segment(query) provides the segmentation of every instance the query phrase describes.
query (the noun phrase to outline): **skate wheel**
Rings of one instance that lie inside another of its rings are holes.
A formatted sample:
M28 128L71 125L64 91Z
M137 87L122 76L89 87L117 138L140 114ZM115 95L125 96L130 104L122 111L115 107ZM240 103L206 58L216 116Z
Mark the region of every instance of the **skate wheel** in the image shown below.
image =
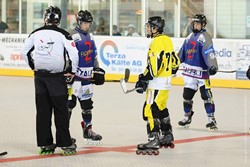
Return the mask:
M66 152L68 151L62 151L62 155L65 156L75 155L76 153L76 151Z
M152 155L153 153L153 151L148 151L147 153L148 155Z
M88 145L102 145L100 140L94 140L88 139L84 139L84 143Z
M154 156L155 155L159 155L159 151L157 150L155 151L153 151Z
M169 146L168 145L164 145L164 148L168 148Z
M146 155L148 153L146 151L142 151L142 155Z
M136 150L136 154L139 155L141 154L141 151L140 150Z
M177 126L180 127L178 129L186 130L189 129L190 125L180 126L181 125Z
M218 130L218 128L209 128L207 129L211 132L217 132Z
M175 146L175 144L171 144L170 147L172 150Z

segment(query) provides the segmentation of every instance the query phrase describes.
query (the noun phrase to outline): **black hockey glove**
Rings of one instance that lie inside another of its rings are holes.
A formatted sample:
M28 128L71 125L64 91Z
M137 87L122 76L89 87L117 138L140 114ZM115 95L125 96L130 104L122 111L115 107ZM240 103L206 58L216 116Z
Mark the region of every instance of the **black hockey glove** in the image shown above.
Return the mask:
M176 68L172 68L172 73L173 75L177 73L178 69L178 67Z
M246 73L247 78L250 80L250 65Z
M94 68L93 71L93 80L95 81L91 82L96 85L103 85L105 81L105 71L101 68Z
M136 89L137 93L138 93L142 94L145 90L146 92L146 90L148 86L148 80L145 80L145 78L143 74L140 74L138 78L138 81L136 83L135 88L142 88L137 90Z
M65 79L67 84L72 85L74 81L74 76L73 78L70 76L66 76Z
M215 75L216 74L218 70L215 66L211 66L208 70L209 75Z

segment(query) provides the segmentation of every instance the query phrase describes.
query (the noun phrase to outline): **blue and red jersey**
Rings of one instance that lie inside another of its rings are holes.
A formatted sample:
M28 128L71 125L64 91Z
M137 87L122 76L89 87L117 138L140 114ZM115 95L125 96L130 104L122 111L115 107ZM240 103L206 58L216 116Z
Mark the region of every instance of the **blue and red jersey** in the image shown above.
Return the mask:
M217 67L217 62L215 57L215 53L212 40L208 33L207 33L205 29L204 29L198 33L191 33L185 40L178 54L179 57L183 67L185 70L183 71L183 75L185 75L196 78L200 78L205 79L209 78L209 75L207 71L209 67L213 66Z

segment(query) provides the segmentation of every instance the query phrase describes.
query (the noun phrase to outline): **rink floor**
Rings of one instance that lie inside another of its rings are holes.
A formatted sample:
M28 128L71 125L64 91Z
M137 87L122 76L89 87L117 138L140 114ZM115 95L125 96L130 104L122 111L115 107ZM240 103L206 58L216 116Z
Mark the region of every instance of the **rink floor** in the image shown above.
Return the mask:
M29 77L12 77L0 76L0 120L1 131L0 146L0 152L7 151L7 155L0 158L0 167L64 167L68 166L77 167L142 167L223 167L250 167L250 136L248 133L250 126L250 90L244 89L212 88L216 109L215 114L219 128L219 132L209 132L205 127L207 120L202 100L198 91L194 99L194 113L193 121L189 130L182 130L177 128L177 122L183 118L182 103L182 86L173 86L170 92L168 103L175 141L175 149L160 149L160 153L158 156L140 155L136 155L135 151L137 144L147 141L146 128L146 123L142 119L142 107L144 102L145 94L141 95L134 92L124 95L118 82L107 82L102 86L94 86L93 130L103 135L102 146L96 146L86 145L83 140L81 126L80 127L81 116L79 104L73 112L70 127L72 137L76 138L77 142L77 155L73 156L60 156L61 149L57 148L55 155L41 156L37 154L39 149L36 145L35 120L36 111L35 110L34 89L33 78ZM129 82L128 87L133 88L134 84Z

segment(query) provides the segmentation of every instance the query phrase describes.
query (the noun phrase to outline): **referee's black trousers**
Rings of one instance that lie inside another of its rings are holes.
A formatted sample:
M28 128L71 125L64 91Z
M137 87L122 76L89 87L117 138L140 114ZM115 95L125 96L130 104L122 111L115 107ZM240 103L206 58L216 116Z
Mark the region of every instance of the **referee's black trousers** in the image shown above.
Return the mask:
M36 116L36 124L37 140L37 144L39 147L43 146L47 146L53 144L52 124L52 114L54 111L54 119L56 130L56 145L59 147L66 147L72 145L72 142L69 130L69 120L67 104L67 87L66 82L62 73L51 74L47 72L35 71L35 95L37 115Z

